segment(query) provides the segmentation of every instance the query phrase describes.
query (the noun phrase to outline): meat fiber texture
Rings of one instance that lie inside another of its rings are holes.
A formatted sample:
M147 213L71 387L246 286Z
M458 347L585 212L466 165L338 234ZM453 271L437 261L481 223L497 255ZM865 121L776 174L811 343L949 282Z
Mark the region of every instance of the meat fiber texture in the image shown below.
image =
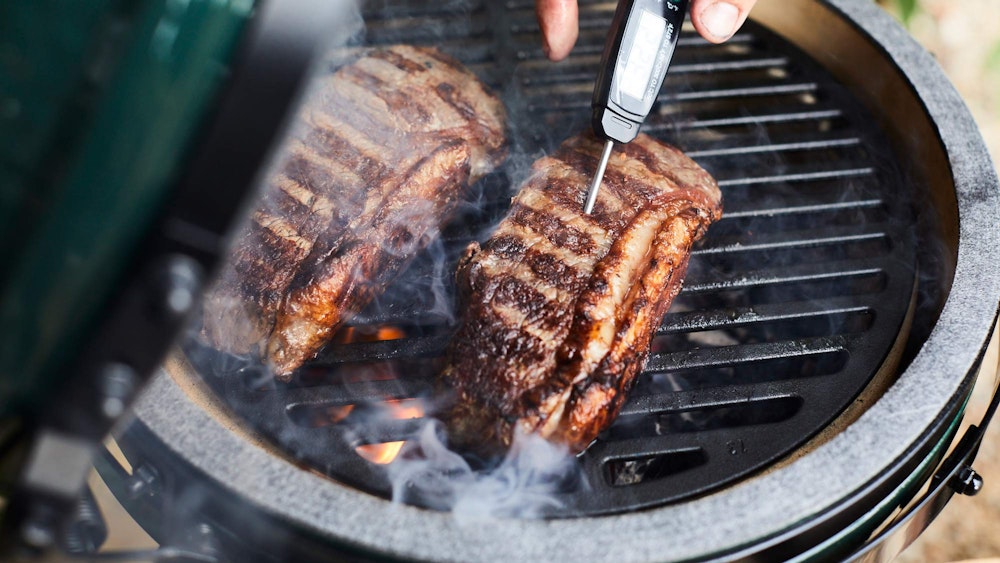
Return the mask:
M455 60L430 47L393 46L354 53L355 59L316 84L301 110L282 159L244 231L237 236L233 251L204 307L203 336L214 347L233 354L263 356L279 379L288 380L294 370L316 355L341 324L366 306L438 233L470 185L499 165L506 156L505 113L501 103L477 78Z
M513 201L511 209L488 240L470 246L456 273L465 315L452 342L442 380L454 390L453 404L443 415L452 445L489 455L510 445L516 433L535 434L579 452L585 449L616 416L648 357L652 336L682 285L692 246L721 214L721 194L714 178L677 149L643 135L613 153L592 215L582 214L586 189L597 167L604 144L589 134L568 139L554 155L541 158Z

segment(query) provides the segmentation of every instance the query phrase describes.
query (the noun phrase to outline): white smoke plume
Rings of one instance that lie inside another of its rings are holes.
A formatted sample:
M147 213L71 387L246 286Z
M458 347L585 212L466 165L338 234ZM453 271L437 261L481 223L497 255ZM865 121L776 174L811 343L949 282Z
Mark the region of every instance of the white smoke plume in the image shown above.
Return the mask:
M431 420L421 430L418 437L405 445L397 458L387 467L393 490L393 502L422 505L439 510L450 510L460 523L495 518L540 518L564 506L558 494L570 484L575 488L587 486L578 463L564 446L553 444L535 435L517 434L510 450L497 466L477 471L463 457L448 449L442 438L443 428L440 422Z

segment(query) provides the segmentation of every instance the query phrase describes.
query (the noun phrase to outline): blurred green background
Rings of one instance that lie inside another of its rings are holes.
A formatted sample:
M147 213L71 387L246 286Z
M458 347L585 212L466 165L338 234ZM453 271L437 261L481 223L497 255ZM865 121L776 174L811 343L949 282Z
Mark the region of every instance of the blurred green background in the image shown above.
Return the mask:
M1000 0L879 0L881 5L900 20L917 40L935 56L972 111L995 162L1000 161ZM955 497L942 514L930 527L899 559L905 563L959 561L972 559L1000 561L1000 421L995 420L988 430L974 468L984 476L985 486L977 497ZM988 393L979 392L972 398L969 411L982 412L988 403Z

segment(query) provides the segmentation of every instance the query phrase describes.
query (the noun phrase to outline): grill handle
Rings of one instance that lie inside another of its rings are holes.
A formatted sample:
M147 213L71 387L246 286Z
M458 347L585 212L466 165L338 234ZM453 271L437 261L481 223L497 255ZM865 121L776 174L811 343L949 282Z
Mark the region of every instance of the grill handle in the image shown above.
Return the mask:
M950 455L945 459L932 479L929 490L906 512L897 517L896 521L851 555L847 560L868 563L880 563L892 561L929 526L956 492L974 496L982 485L982 480L971 467L981 445L984 434L1000 403L1000 394L994 385L992 399L980 423L969 427Z

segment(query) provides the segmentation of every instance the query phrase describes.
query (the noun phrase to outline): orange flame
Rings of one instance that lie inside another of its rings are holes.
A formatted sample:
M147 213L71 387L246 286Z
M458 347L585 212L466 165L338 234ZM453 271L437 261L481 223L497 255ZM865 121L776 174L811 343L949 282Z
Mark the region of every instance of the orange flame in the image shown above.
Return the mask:
M397 419L401 420L419 418L424 416L425 412L420 400L418 399L404 399L402 400L391 400L384 403L391 411L390 415L393 419Z
M373 463L383 465L391 463L398 455L405 441L398 441L379 444L368 444L355 447L357 453L363 458Z
M336 424L344 420L354 409L354 405L351 404L347 405L340 405L327 407L322 413L326 416L322 419L322 426L333 424Z
M372 342L401 339L405 337L406 333L402 328L391 325L386 325L375 328L369 327L348 327L341 329L334 338L334 342L338 344L348 344L362 342Z
M392 326L385 326L380 328L376 331L375 340L393 340L400 339L406 336L405 331L398 327Z
M375 444L365 444L357 446L355 450L361 457L373 463L383 465L391 463L399 454L405 441L394 441ZM420 418L424 415L424 410L419 400L415 399L387 401L385 404L390 410L389 416L394 419L401 420Z

